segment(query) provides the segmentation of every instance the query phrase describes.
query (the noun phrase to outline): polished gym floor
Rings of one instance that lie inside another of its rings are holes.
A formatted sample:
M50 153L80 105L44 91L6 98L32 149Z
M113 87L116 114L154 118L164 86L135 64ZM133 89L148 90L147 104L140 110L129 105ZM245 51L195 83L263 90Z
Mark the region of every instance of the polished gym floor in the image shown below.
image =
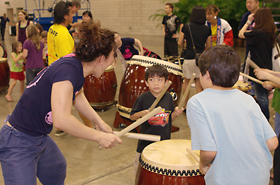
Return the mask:
M135 176L133 168L133 165L137 143L137 140L124 137L122 137L123 143L112 149L106 149L98 150L98 144L94 142L81 139L68 134L58 137L54 136L55 128L50 134L61 150L65 157L67 162L67 174L65 182L66 185L80 185L84 184L89 185L133 185ZM7 114L11 114L20 97L19 86L19 82L13 91L12 96L15 102L7 102L5 98L5 93L0 94L0 127L2 127ZM122 35L122 37L128 36L137 38L142 42L143 46L163 57L163 37L159 36L144 36ZM177 132L171 134L172 139L190 139L190 130L187 121L186 115L183 113L172 123L181 129ZM97 111L97 112L105 122L112 126L113 130L119 131L122 128L113 128L113 123L115 118L116 110L116 106L111 106L105 111ZM8 35L6 31L5 41L0 41L4 46L7 51L9 60L10 62L11 44L15 39L15 38ZM119 90L119 88L123 75L122 67L119 61L115 70ZM242 61L244 58L245 48L236 48L241 57ZM273 109L271 109L271 117L270 122L273 128L274 126L274 121L273 117L274 113ZM2 176L2 172L0 169L0 184L5 184ZM80 119L76 110L73 107L72 111L75 116ZM191 95L194 95L194 87L191 90ZM119 91L117 90L116 100L117 100ZM41 184L39 180L37 184ZM272 181L269 183L272 185Z

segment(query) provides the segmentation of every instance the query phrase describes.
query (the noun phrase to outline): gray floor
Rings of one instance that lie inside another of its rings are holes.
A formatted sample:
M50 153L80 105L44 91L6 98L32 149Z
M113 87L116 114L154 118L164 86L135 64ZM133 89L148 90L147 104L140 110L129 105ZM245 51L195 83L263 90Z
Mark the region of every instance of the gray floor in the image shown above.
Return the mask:
M118 185L132 185L134 181L133 164L137 140L127 138L123 137L123 143L112 149L105 149L99 150L98 145L94 142L89 141L77 138L68 134L61 137L54 137L54 130L50 135L58 145L65 157L67 162L67 175L65 184L70 185L78 185L82 184L93 185L107 185L111 184ZM7 102L5 98L5 94L0 94L0 127L3 126L6 115L11 113L20 97L19 90L19 84L17 84L12 94L14 102ZM142 41L143 46L163 57L163 37L158 36L134 36ZM172 133L172 139L190 139L190 131L185 114L181 114L173 123L181 129L178 132ZM107 111L103 112L99 111L98 113L104 121L113 127L116 110L116 106L111 106ZM11 43L15 38L10 36L6 33L5 41L0 41L5 47L9 55L11 52ZM119 89L122 77L122 68L119 62L115 71L117 77L118 87ZM236 48L242 59L244 58L244 48ZM1 169L0 171L0 184L4 184ZM76 110L73 108L72 112L76 117L80 119ZM272 117L270 121L273 127L274 125L274 121ZM191 94L194 94L194 88L191 88ZM271 116L275 113L271 108ZM122 130L119 128L114 128L114 130ZM117 92L116 99L118 99L118 90ZM134 37L131 35L121 35L124 36L129 36Z

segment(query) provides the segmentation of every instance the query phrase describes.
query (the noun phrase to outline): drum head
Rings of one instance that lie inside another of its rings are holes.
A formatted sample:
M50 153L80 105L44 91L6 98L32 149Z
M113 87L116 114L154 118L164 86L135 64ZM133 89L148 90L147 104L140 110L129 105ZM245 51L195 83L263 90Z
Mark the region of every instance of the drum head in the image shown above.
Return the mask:
M143 151L141 157L140 162L143 168L147 170L165 175L186 176L191 176L200 175L199 168L199 164L186 150L187 148L191 148L191 140L175 140L166 140L153 143L147 146ZM197 155L199 156L199 151L192 151Z
M7 53L5 49L4 48L0 42L0 58L7 58Z

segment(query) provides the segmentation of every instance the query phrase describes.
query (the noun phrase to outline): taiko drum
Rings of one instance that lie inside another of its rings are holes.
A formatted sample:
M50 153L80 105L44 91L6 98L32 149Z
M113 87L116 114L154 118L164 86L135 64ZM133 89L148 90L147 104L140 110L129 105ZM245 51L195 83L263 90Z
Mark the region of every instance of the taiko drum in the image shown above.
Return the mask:
M205 185L204 176L199 171L199 164L186 150L187 148L191 148L191 140L184 140L176 139L174 140L166 140L153 143L147 146L143 151L139 160L140 164L137 173L135 181L135 185ZM195 155L199 155L199 151L193 151Z
M7 60L7 54L3 46L0 43L0 93L1 93L8 89L9 85L10 77L10 70Z
M117 85L117 81L113 66L111 64L105 71L101 76L100 78L97 78L92 75L87 76L83 87L84 89L84 93L89 102L92 107L98 110L105 110L110 106L114 104L115 104L115 98Z
M145 72L147 69L149 67L157 64L163 66L168 70L169 74L168 78L172 83L168 90L173 97L175 105L177 105L180 98L182 81L182 70L180 66L172 63L157 59L138 55L134 55L131 60L127 62L127 67L123 76L120 88L119 96L116 115L114 123L114 127L118 127L120 123L128 125L132 123L129 118L131 109L133 106L138 96L145 92L149 90L145 83Z

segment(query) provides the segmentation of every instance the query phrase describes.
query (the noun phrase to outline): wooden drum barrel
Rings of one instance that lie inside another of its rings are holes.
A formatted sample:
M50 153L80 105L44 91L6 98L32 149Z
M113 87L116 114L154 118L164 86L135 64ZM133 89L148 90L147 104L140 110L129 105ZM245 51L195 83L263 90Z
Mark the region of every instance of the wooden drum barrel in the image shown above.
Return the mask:
M157 59L144 56L134 55L131 60L127 62L127 66L121 83L118 102L117 107L117 111L114 123L114 127L118 127L119 124L122 123L126 125L130 125L132 123L129 118L131 109L133 106L138 96L145 92L149 91L149 89L145 83L145 72L147 69L149 67L157 64L163 66L168 70L169 74L168 78L172 83L168 90L173 97L175 105L178 105L181 93L182 77L182 70L180 66L172 63Z
M7 58L0 58L0 93L4 92L5 91L9 88L10 74L10 70L9 66L7 62Z
M186 150L187 148L191 148L191 140L177 140L166 140L153 143L147 146L143 151L140 158L140 165L139 165L135 181L135 185L199 185L205 185L204 176L199 171L199 164ZM192 151L197 155L199 155L199 151Z
M105 70L104 74L102 74L100 78L97 78L92 75L87 76L83 87L84 89L84 93L87 99L92 107L98 110L105 110L110 106L114 104L115 104L115 98L117 85L117 81L113 66L111 65Z

